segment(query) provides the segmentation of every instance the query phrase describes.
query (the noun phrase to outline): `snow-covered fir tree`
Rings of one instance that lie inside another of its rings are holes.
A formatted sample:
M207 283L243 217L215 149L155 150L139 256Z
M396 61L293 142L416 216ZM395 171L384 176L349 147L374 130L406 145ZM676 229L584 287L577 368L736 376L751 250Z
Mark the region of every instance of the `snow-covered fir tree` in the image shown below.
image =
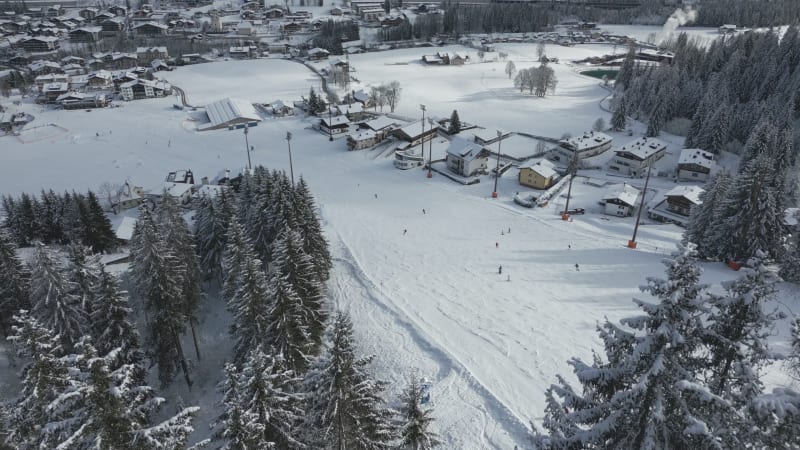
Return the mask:
M607 332L602 334L609 360L605 363L597 356L591 366L576 358L570 362L583 388L581 395L562 379L548 391L548 406L544 423L550 435L537 434L534 441L538 448L615 448L638 449L669 448L717 448L717 431L707 416L709 405L725 402L710 394L697 374L703 363L699 356L703 333L703 316L707 308L703 286L698 284L700 271L686 249L665 262L667 269L667 280L651 278L643 289L657 299L658 303L635 300L645 315L623 319L621 324L644 334L633 333L614 326L605 327Z
M625 129L627 125L627 113L624 95L621 94L619 98L616 99L616 107L612 115L611 122L611 127L613 131L621 131Z
M457 134L461 131L461 122L457 110L453 110L451 114L448 129L448 134L452 135ZM509 62L509 64L513 64L513 62Z
M288 227L283 229L274 243L271 251L273 258L271 263L281 275L289 286L297 295L301 301L303 326L314 344L312 348L316 349L320 345L324 331L327 313L322 291L323 287L319 279L311 258L303 249L301 235L296 231Z
M68 248L68 256L66 264L66 274L69 281L72 282L75 288L74 294L78 297L79 303L86 314L90 316L92 312L92 308L96 302L94 297L100 274L102 267L100 260L100 255L92 255L90 249L78 243L71 243Z
M77 345L78 352L69 359L75 365L69 369L69 384L51 404L48 409L58 408L63 411L61 419L44 427L46 433L58 449L87 448L102 450L123 450L184 448L192 431L191 422L199 408L193 407L184 409L174 416L159 424L153 426L150 421L165 399L156 397L152 388L142 384L136 366L119 362L120 352L116 349L105 355L99 355L87 337Z
M267 311L266 342L275 350L276 354L282 355L288 367L299 373L304 372L308 366L310 356L314 354L316 349L308 328L307 312L303 307L303 303L288 280L278 268L270 268L269 273L267 299Z
M176 272L180 278L180 294L177 299L183 309L183 316L190 326L197 358L200 359L200 354L196 331L198 309L203 298L201 287L202 274L199 259L195 248L193 236L186 222L183 218L180 206L174 198L164 192L158 210L157 229L163 237L163 241L175 258Z
M127 292L120 290L118 281L114 275L102 269L95 291L95 301L91 315L93 341L99 354L104 355L116 350L116 362L133 366L144 376L144 355L141 349L139 332L132 320L132 311L129 305ZM117 368L112 365L112 369Z
M235 205L229 205L234 201L232 195L227 193L227 188L216 197L206 197L197 202L197 207L195 215L195 242L201 267L205 278L222 282L222 260L226 242L228 224L235 213Z
M14 317L15 324L12 329L12 335L8 338L15 344L18 355L27 359L21 371L22 381L19 396L10 402L9 415L0 421L8 431L6 440L13 448L22 450L55 447L46 441L41 428L50 421L60 419L60 415L48 409L49 405L69 386L69 378L67 368L62 358L63 352L58 338L46 327L24 310Z
M256 414L247 410L246 401L242 396L239 373L234 364L226 364L224 368L225 378L223 385L223 412L218 419L219 428L214 435L215 440L225 440L219 450L233 450L270 449L275 447L274 443L267 440L264 435L264 425L258 422L258 418Z
M117 239L112 227L110 221L103 210L95 194L90 190L85 197L85 210L81 209L81 216L83 225L82 242L96 252L102 253L111 250L117 246Z
M430 406L426 407L422 404L424 392L422 386L417 377L410 378L406 387L401 396L401 405L400 414L402 419L401 432L401 447L408 450L429 450L441 445L437 435L430 428L434 420L432 416L432 410Z
M755 255L759 249L774 258L780 258L782 251L782 246L785 229L782 222L784 212L780 207L781 203L774 178L775 176L771 161L766 153L758 156L746 165L732 183L715 217L716 224L711 226L715 232L714 241L720 245L719 257L737 260L745 260Z
M763 253L759 252L748 261L748 267L741 269L744 273L738 280L722 283L727 294L711 297L712 311L706 321L706 341L710 351L710 360L705 366L710 392L728 401L736 413L729 411L717 418L720 429L728 431L721 438L726 448L742 447L759 442L759 437L752 435L752 427L743 414L764 388L760 380L760 371L772 360L767 340L772 330L774 321L779 317L778 313L765 311L765 303L774 295L774 283L779 279L766 265Z
M29 274L27 268L16 255L16 246L10 233L4 228L0 227L0 332L7 336L11 329L13 315L21 309L29 309Z
M240 225L238 220L234 219L229 225L226 240L226 246L223 257L223 282L222 297L226 304L230 304L239 288L241 275L244 271L246 259L255 258L251 241L246 235L244 228Z
M250 253L246 253L241 269L236 278L237 286L227 305L233 317L233 321L230 331L234 339L234 361L237 366L241 366L248 354L254 349L265 342L267 338L269 301L267 280L261 262Z
M351 322L348 316L343 313L338 313L334 320L331 339L331 346L324 355L317 360L307 375L307 389L310 394L310 401L306 428L308 444L315 448L330 449L376 450L392 447L398 433L392 421L393 413L384 406L383 391L386 384L373 378L367 368L373 357L357 357Z
M42 244L37 244L34 250L31 266L31 287L30 296L31 314L40 321L42 325L53 331L58 337L65 351L70 351L72 347L87 331L87 314L81 303L81 298L77 295L78 289L76 283L69 280L65 269L54 252Z
M307 254L312 257L312 262L316 269L317 274L320 280L324 281L328 280L332 262L328 243L324 236L320 222L317 214L315 201L313 195L303 177L301 177L294 189L294 196L295 206L298 216L298 230L301 234L303 241L303 248Z
M172 251L164 244L164 238L157 229L155 221L149 211L145 209L141 211L130 241L131 255L131 277L142 298L147 320L146 342L148 355L158 364L158 376L162 384L167 384L173 379L178 370L178 364L182 367L187 384L191 385L186 361L179 336L185 331L185 308L182 302L183 268Z
M300 380L292 370L286 368L279 355L275 356L265 352L261 346L252 350L248 356L239 375L240 400L244 411L243 416L255 422L262 427L261 441L272 442L277 449L296 449L305 448L301 438L298 426L304 415L302 394L296 393Z
M800 379L800 317L796 316L792 319L791 338L791 346L787 361L787 367L792 375L796 378Z
M722 225L718 220L722 204L732 183L731 175L724 171L718 173L706 183L705 190L700 196L702 203L692 208L690 218L683 239L684 245L691 243L696 245L698 256L705 258L715 258L720 252L719 244L716 240L717 234L714 228L715 224Z

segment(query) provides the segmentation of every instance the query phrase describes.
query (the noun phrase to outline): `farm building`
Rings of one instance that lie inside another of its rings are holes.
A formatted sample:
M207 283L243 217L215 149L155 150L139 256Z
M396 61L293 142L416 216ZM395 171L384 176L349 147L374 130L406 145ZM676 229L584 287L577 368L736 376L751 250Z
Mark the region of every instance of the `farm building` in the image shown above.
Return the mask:
M245 100L234 98L226 98L209 104L205 107L209 122L198 127L199 131L241 128L247 126L253 126L262 120L252 104Z

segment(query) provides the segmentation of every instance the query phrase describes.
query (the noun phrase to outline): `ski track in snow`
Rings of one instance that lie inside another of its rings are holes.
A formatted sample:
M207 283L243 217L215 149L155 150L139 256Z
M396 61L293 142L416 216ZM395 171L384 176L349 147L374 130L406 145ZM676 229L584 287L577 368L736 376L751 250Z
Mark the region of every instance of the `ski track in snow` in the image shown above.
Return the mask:
M474 410L482 423L479 445L475 448L507 448L507 443L494 442L494 435L498 430L487 430L490 419L487 415L495 418L506 417L500 424L505 428L504 432L516 443L524 442L528 432L527 424L518 417L502 402L441 343L435 341L424 331L431 325L423 323L407 314L400 305L375 284L362 268L341 235L337 231L336 236L337 245L333 245L336 263L345 268L346 274L337 274L333 295L335 303L340 307L345 307L354 315L366 314L374 322L387 322L401 328L406 333L399 333L386 326L378 327L399 336L400 346L389 349L392 353L391 357L403 360L416 360L426 355L434 364L438 365L433 392L434 399L439 395L446 395L452 391L453 383L457 384L455 395L459 401L455 403L449 400L449 409L461 412L457 415L463 415L465 405ZM451 377L450 388L440 394L439 383ZM472 333L477 336L504 353L508 352L479 333ZM355 301L346 297L358 291L368 303ZM462 322L453 316L448 317L468 329L468 324ZM340 276L349 276L353 282L340 280ZM396 372L411 367L394 367ZM476 407L474 397L478 396L481 400ZM463 442L458 448L473 448L465 447ZM386 317L378 318L381 314ZM399 352L404 354L401 358Z

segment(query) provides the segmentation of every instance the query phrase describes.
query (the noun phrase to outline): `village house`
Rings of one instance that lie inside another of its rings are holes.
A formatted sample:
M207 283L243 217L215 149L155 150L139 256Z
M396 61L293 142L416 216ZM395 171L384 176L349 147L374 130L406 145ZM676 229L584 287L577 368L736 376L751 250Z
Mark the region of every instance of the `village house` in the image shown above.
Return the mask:
M376 6L378 7L366 8L360 9L359 13L362 21L370 23L377 22L379 18L385 14L385 10L380 6Z
M151 61L150 65L152 72L169 71L173 70L172 69L167 63L160 59L156 59L152 61Z
M46 36L40 36L21 40L17 42L16 46L28 52L34 53L47 52L58 50L60 47L60 39L56 37Z
M329 55L329 53L327 50L317 47L308 51L308 59L311 61L315 61L327 59Z
M166 82L159 82L141 79L137 79L120 85L120 90L123 100L127 101L166 96L171 92L171 88Z
M609 169L616 171L624 175L635 177L642 177L646 175L647 167L652 167L652 164L663 157L666 153L667 144L659 139L653 138L643 137L623 145L620 149L615 151L615 155L609 165Z
M125 17L127 14L127 8L123 6L117 5L113 5L108 8L109 13L110 12L116 16L121 17Z
M101 70L90 74L87 77L86 85L87 89L98 90L109 89L113 87L113 80L111 72L105 70Z
M374 131L367 129L359 129L358 131L348 134L347 141L348 150L352 151L355 150L359 150L372 147L378 143L377 135Z
M47 74L43 75L40 75L35 78L34 82L37 87L37 89L41 92L45 84L52 83L69 82L71 77L66 74Z
M88 7L82 9L78 11L79 16L89 21L90 21L94 20L99 11L99 9L94 7Z
M136 52L137 63L140 65L147 65L157 58L163 61L167 61L169 58L167 47L163 46L156 47L137 47Z
M291 34L296 33L302 30L305 26L300 22L290 22L286 23L283 23L281 26L282 33L287 34Z
M113 198L110 206L115 213L137 207L142 204L145 195L142 187L136 186L132 186L129 181L126 181L117 193L117 195Z
M354 122L362 120L365 116L365 114L362 105L359 103L355 103L351 104L342 104L334 106L334 110L335 114L340 115L344 115L350 120Z
M35 75L56 74L63 74L64 72L62 67L56 62L50 61L39 60L31 63L28 66L29 71Z
M294 115L294 106L286 103L280 100L277 100L269 104L271 111L273 116L280 117Z
M65 82L56 82L43 85L41 92L41 98L36 100L46 103L55 103L57 98L63 94L67 93L69 90L69 83Z
M163 195L167 195L173 198L181 205L186 205L190 203L192 198L192 194L193 184L165 182L163 186Z
M677 174L678 180L704 181L710 178L712 170L715 168L714 154L699 149L683 149L680 154L677 166Z
M381 116L361 124L361 127L375 132L376 136L376 143L383 141L387 137L391 135L393 130L402 124L396 120L392 119L387 116Z
M126 19L123 17L115 17L105 20L99 24L101 28L104 35L113 35L123 31L125 28Z
M106 107L108 104L108 97L104 94L83 93L71 91L60 96L56 99L56 103L61 105L63 109L69 110L74 109L85 109Z
M438 129L437 127L426 127L420 121L416 121L399 128L393 130L393 135L400 140L406 142L408 147L412 147L429 140L436 136Z
M158 23L152 22L145 22L136 25L132 27L134 34L141 36L162 36L166 34L168 29L166 25Z
M349 132L350 120L345 116L331 116L333 117L324 116L319 119L319 130L324 133L332 135L337 135Z
M701 187L692 185L682 185L675 187L666 193L663 200L653 207L648 208L648 217L655 220L668 223L673 223L683 227L687 226L692 209L702 203L700 196L704 191Z
M230 58L239 59L249 59L254 57L257 53L257 47L244 46L242 47L238 46L234 46L229 48L228 54Z
M71 42L82 43L92 43L97 42L100 38L100 33L103 27L95 26L93 27L83 27L74 29L69 32L69 38Z
M577 154L577 159L583 159L603 153L611 147L613 138L601 132L590 131L585 133L582 136L559 140L559 152L568 160Z
M116 91L120 91L122 85L133 81L138 80L138 75L128 71L123 71L121 72L117 72L112 74L112 82Z
M283 18L285 14L283 9L275 7L267 9L264 13L264 17L267 19L276 19Z
M470 177L479 173L485 173L488 166L489 151L481 145L456 136L451 140L446 153L446 167L452 172L464 177Z
M559 177L550 161L546 160L542 160L535 163L521 166L519 170L518 180L521 185L537 189L547 189L551 187Z
M352 92L352 97L355 102L361 103L364 108L374 107L375 105L374 99L370 96L371 95L362 89L360 89Z
M606 192L601 200L605 203L605 214L614 216L625 217L632 215L636 207L636 203L640 194L638 190L634 187L625 183L611 186Z

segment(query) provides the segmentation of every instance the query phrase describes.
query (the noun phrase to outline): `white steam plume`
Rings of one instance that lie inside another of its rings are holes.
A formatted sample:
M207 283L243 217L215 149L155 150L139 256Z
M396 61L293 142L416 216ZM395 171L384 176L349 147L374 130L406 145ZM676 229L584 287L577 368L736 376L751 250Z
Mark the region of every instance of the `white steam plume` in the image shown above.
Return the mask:
M688 9L676 9L665 22L659 35L657 42L660 43L670 38L670 37L678 27L695 21L697 17L697 10L686 8Z

